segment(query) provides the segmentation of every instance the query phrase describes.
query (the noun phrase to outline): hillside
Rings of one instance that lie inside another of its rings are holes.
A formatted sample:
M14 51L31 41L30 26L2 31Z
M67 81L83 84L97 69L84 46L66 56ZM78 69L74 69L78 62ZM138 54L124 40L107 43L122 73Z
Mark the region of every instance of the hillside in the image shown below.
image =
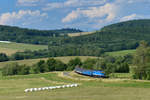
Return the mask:
M41 50L46 49L49 47L46 45L35 45L31 44L17 43L13 42L9 43L4 43L0 42L0 53L6 53L7 55L11 55L17 52L25 51L26 50L30 50L32 51L37 50Z
M143 40L144 40L150 43L150 20L131 20L133 21L122 22L106 26L100 30L95 32L92 34L77 36L71 37L66 35L62 36L53 36L49 37L45 35L46 36L34 36L33 34L32 38L26 38L28 39L20 38L21 41L19 42L25 42L26 40L31 43L32 41L39 42L36 44L41 44L45 43L48 44L48 50L45 50L37 52L20 53L17 55L23 56L27 55L31 55L36 58L38 58L37 55L38 53L40 56L41 57L49 57L68 56L100 56L104 54L104 52L110 52L115 51L128 50L135 49L139 46L139 42Z
M128 54L134 55L136 51L135 49L131 50L124 50L118 51L108 52L104 53L107 55L116 57L117 56L124 56Z
M125 79L127 80L121 79L95 79L97 78L92 79L88 77L83 77L75 76L71 79L67 77L62 76L62 72L51 72L49 73L38 74L24 75L10 76L2 77L0 74L0 85L1 87L0 92L0 96L2 100L99 100L100 98L103 100L149 100L150 81L139 81L131 80ZM24 90L28 88L38 88L43 87L65 85L69 84L73 84L75 83L79 84L79 87L67 88L63 88L51 90L47 90L32 92L25 93Z
M77 33L69 33L68 36L73 37L85 35L93 34L95 32L79 32Z
M0 25L0 41L9 41L21 43L25 43L38 44L48 44L49 38L52 37L57 37L62 36L62 34L72 33L81 32L82 32L81 30L68 28L64 29L54 30L40 30L30 29L15 27L10 26L6 26Z
M94 48L96 49L100 48L105 51L117 51L122 50L135 49L138 45L139 41L144 40L150 42L149 37L150 39L150 20L134 20L132 21L123 22L115 24L114 24L107 26L106 26L99 31L96 32L92 34L75 37L67 37L60 40L62 41L55 41L54 44L50 44L49 46L57 46L55 45L56 43L58 47L59 46L66 45L64 46L73 45L74 47L78 47L80 48L84 47L87 48L87 46L90 50L90 48Z
M104 54L106 52L118 51L125 50L130 50L135 49L139 46L139 42L143 40L148 41L146 42L150 43L150 39L149 41L150 35L150 20L135 20L131 21L123 22L106 26L100 30L95 32L92 34L77 36L71 37L66 35L61 37L51 37L49 42L48 45L48 50L39 51L40 58L41 57L49 57L68 56L100 56ZM28 55L32 55L37 58L37 51L36 53L32 52L29 52ZM18 55L23 56L27 55L24 53L19 53Z

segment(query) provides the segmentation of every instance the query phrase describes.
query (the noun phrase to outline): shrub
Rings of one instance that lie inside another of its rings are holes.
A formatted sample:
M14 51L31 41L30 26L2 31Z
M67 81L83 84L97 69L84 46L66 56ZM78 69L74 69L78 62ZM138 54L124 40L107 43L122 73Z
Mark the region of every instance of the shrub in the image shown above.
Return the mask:
M68 62L68 66L67 70L72 71L70 70L74 70L76 66L81 66L82 64L81 59L77 57L78 58L72 59Z

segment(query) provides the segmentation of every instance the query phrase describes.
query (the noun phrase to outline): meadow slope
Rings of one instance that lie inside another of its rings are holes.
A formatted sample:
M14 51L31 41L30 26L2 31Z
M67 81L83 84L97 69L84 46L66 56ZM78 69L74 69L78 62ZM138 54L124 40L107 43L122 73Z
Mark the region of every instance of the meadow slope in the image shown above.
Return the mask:
M65 77L60 77L58 74L62 73L60 72L52 72L48 73L40 74L14 76L0 77L0 99L3 100L101 100L149 100L150 96L150 83L149 81L143 82L145 81L125 80L119 80L111 79L111 81L109 81L109 79L102 80L104 79L84 80L76 80ZM34 92L24 93L24 89L29 88L35 88L48 86L52 86L68 84L72 84L73 83L78 83L79 87L59 89L53 90L49 90Z
M34 51L35 50L46 49L49 47L45 45L36 45L30 44L18 43L12 42L10 43L0 43L0 52L3 53L7 53L5 54L10 55L14 53L19 51L30 50Z

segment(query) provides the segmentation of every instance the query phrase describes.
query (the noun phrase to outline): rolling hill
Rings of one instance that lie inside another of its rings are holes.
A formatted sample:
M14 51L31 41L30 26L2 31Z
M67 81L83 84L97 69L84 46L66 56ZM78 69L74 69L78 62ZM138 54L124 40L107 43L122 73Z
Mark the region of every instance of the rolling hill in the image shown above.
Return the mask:
M0 41L10 41L19 43L23 43L38 44L48 44L50 37L60 37L65 34L69 33L73 33L82 32L81 30L69 28L64 29L52 30L41 30L31 29L23 28L8 26L0 25Z
M49 57L68 56L100 56L106 52L119 51L124 50L128 50L135 49L139 46L139 42L143 40L150 42L150 20L148 19L144 19L146 20L134 20L123 22L118 23L106 26L100 30L93 33L92 33L85 35L74 36L72 37L66 35L62 36L52 36L48 37L47 35L51 33L47 33L47 31L44 31L44 35L43 33L37 33L40 35L34 34L28 34L30 38L25 39L21 37L17 35L16 37L18 38L19 37L20 39L19 43L20 42L24 42L27 40L31 43L33 42L31 41L38 42L37 44L41 44L45 43L48 44L48 50L43 51L39 51L40 57ZM37 51L35 54L32 52L30 53L29 51L28 55L32 55L33 53L35 57L37 55ZM30 30L31 32L38 31L36 30ZM25 37L28 32L25 31ZM24 53L22 54L21 53L18 55L25 55ZM11 29L9 30L9 29L6 31L12 31ZM4 33L6 34L8 32ZM32 35L32 39L31 37Z
M98 49L99 48L103 49L105 51L117 51L122 50L135 49L138 45L140 41L144 40L148 42L150 42L150 20L146 19L148 20L144 19L146 20L135 20L124 22L122 22L114 24L107 26L106 26L99 31L94 32L93 34L83 35L75 37L67 37L60 40L62 41L50 41L55 43L49 45L52 46L56 46L56 43L58 47L59 46L66 45L64 46L73 45L76 47L85 47Z
M40 57L49 57L68 56L100 56L104 54L106 52L118 51L125 50L130 50L135 49L139 46L139 42L143 40L148 41L146 42L150 43L150 20L146 19L144 20L135 20L124 22L122 22L106 26L100 30L95 32L91 34L77 36L71 37L66 35L61 37L60 36L56 37L51 37L48 43L48 50L40 51L39 50ZM39 52L33 53L35 52L29 52L28 55L32 55L35 57L38 53ZM27 55L24 53L18 55L22 56Z
M48 49L48 46L46 45L38 45L30 44L18 43L12 42L8 43L4 43L0 42L0 53L5 53L10 56L11 55L17 52L22 52L26 50L32 50L30 51L39 50Z

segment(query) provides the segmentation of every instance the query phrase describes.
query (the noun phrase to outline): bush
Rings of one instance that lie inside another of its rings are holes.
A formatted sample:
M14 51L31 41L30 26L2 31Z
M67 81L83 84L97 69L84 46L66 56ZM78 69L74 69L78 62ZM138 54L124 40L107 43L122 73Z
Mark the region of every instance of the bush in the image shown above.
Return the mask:
M116 68L115 72L120 73L129 73L129 65L128 64L124 62L125 63L122 63L116 67Z
M62 62L58 60L57 60L55 64L54 63L55 69L55 71L63 71L67 69L67 65Z
M9 64L2 68L2 74L3 76L12 75L25 75L29 74L30 70L30 67L25 65L18 65L18 63L11 63L13 64Z
M8 56L4 53L0 53L0 62L7 61L9 60Z
M6 66L2 68L2 74L3 76L14 75L23 75L32 74L30 73L34 74L47 72L54 71L63 71L67 69L67 65L62 62L58 60L52 59L54 58L52 58L48 59L46 62L43 60L41 60L35 64L31 66L23 65L19 65L18 63L14 63L7 65Z
M96 59L92 59L88 58L88 59L84 61L82 66L80 67L87 69L94 69L94 65L95 65L97 60Z
M48 67L49 71L55 71L55 66L56 60L53 58L49 58L46 63Z
M70 70L74 70L76 66L81 66L82 64L81 59L77 57L78 58L72 59L68 62L68 66L67 70L72 71Z
M40 60L38 63L33 66L34 68L34 73L42 73L50 71L49 70L47 65L44 60Z

